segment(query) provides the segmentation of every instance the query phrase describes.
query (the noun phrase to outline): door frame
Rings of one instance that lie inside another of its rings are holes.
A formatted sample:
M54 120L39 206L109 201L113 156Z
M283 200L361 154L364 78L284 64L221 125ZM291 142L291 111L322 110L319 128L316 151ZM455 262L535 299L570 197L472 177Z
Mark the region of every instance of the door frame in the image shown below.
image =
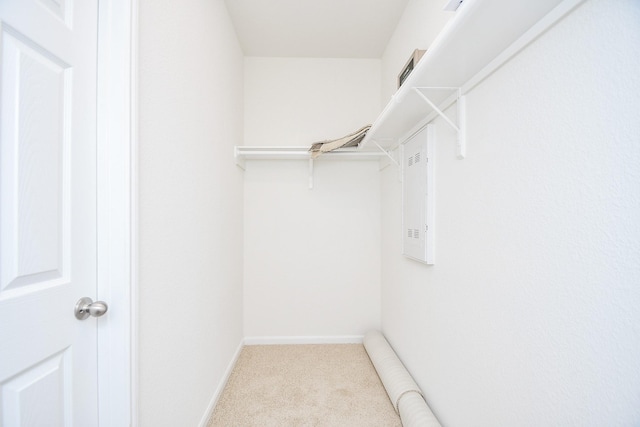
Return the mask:
M138 0L98 0L97 121L97 293L96 298L107 302L111 309L98 323L98 390L99 426L137 426L137 188L137 24Z

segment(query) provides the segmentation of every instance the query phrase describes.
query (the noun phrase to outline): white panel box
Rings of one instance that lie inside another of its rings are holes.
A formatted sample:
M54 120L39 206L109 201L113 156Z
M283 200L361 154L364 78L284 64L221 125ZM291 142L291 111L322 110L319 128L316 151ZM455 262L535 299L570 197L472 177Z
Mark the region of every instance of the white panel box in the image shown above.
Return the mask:
M434 162L433 148L435 136L435 128L431 123L405 142L403 146L402 162L403 184L403 254L410 258L430 265L434 263L434 243L435 239L434 220L435 209Z

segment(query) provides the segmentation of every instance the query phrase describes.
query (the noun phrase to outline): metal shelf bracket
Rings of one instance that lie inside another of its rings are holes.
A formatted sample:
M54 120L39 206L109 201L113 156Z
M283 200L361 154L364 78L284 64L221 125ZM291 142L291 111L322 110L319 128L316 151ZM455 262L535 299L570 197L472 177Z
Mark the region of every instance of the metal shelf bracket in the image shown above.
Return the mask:
M245 161L244 157L240 155L240 149L238 146L234 146L234 157L236 165L237 166L244 171L245 169L246 171Z
M462 94L461 88L437 87L414 87L413 90L447 123L458 133L457 144L457 155L459 159L464 159L466 155L466 113L465 98ZM455 90L456 97L455 100L457 108L457 124L452 121L443 111L421 91L425 89Z
M387 156L390 161L394 164L399 167L400 165L398 161L386 150L381 146L374 140L372 138L372 143L385 155Z

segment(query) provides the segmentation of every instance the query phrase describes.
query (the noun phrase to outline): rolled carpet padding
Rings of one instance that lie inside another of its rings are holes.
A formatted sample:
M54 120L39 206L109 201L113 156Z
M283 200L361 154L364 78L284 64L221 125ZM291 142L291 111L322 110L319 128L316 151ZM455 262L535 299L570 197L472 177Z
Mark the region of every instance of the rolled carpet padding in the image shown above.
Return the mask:
M412 391L421 394L421 391L386 340L380 332L375 330L367 333L363 340L364 346L383 384L396 411L399 412L398 405L399 400L403 394Z
M441 427L441 425L426 403L422 395L416 392L407 392L401 398L399 404L399 412L402 423L404 427Z
M382 334L374 330L367 333L363 340L364 346L396 411L400 416L403 426L420 427L435 427L440 425L425 401L419 388Z

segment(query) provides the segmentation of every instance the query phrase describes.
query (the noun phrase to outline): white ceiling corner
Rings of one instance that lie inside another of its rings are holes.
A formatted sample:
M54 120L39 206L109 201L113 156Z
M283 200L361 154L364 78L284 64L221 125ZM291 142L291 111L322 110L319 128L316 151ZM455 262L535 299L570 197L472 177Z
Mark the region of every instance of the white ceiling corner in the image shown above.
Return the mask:
M359 58L380 58L409 0L225 0L239 40L246 56L279 57Z

